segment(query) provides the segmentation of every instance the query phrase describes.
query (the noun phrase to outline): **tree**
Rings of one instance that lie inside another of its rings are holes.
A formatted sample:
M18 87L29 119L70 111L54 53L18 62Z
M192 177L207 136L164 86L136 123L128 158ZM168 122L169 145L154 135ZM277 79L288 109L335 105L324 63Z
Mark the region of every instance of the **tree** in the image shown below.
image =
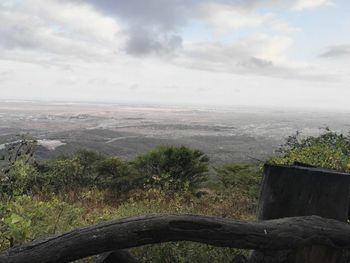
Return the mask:
M135 168L139 171L140 174L145 176L146 180L145 182L147 186L157 188L172 190L182 190L186 188L192 189L196 187L205 180L208 167L209 158L202 152L198 150L194 150L184 146L160 146L137 158L134 163Z

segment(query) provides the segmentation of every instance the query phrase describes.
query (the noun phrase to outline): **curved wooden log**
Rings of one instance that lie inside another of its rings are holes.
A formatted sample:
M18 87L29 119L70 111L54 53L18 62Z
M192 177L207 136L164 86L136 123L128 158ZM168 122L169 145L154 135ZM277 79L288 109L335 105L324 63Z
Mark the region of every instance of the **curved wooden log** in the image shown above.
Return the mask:
M316 216L288 218L264 221L243 221L212 217L189 215L148 215L144 216L110 221L82 228L43 240L37 241L18 247L12 248L0 254L0 263L31 263L35 262L48 263L66 262L110 251L170 241L192 241L204 243L216 246L249 249L269 249L277 250L294 248L314 244L338 248L350 248L350 225L334 220L321 218Z
M131 255L128 251L124 250L117 250L115 251L107 252L102 254L98 256L97 257L94 263L139 263L139 261Z

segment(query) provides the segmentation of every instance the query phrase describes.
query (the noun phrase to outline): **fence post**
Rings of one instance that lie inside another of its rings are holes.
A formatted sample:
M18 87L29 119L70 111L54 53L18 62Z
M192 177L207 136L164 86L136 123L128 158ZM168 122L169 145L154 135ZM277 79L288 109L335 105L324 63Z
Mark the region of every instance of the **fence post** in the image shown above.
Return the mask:
M316 215L345 222L347 221L349 202L349 189L350 175L336 171L296 165L292 166L265 164L264 169L264 174L259 201L258 214L258 220L264 220L281 218L286 217ZM258 251L253 254L252 261L262 263L280 263L284 262L295 263L338 263L341 259L342 251L336 250L332 248L317 246L299 248L295 251L282 251L277 253L270 251Z

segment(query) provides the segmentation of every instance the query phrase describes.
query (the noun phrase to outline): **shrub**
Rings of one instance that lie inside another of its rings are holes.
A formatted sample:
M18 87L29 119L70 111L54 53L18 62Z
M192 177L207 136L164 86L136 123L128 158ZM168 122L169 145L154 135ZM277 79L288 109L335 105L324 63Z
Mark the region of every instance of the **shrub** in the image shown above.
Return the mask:
M80 188L97 188L106 190L107 189L120 193L125 193L133 187L137 187L136 179L138 179L137 174L131 165L127 162L117 157L102 155L91 151L81 150L70 156L63 156L57 159L47 161L37 166L38 167L40 174L41 185L45 186L45 189L56 193L61 192L66 192Z
M301 138L299 132L295 135L288 137L285 144L280 147L280 155L271 159L270 162L278 164L292 164L295 162L299 162L320 167L344 171L350 171L350 137L330 131L328 128L326 132L316 137L312 136L304 138Z
M233 188L251 196L257 197L261 178L260 174L260 170L258 166L253 164L228 164L218 168L214 168L217 176L225 188Z
M205 180L208 169L208 163L209 159L205 154L198 150L193 150L184 146L160 146L144 155L140 156L135 160L134 165L141 175L146 177L145 183L147 187L174 190L192 189L196 187Z
M4 200L0 201L0 249L4 249L16 245L36 239L45 237L57 233L55 232L67 231L81 224L78 219L83 209L74 205L70 205L55 198L47 201L41 201L29 196L24 195L19 197L16 197L10 201Z
M96 164L95 168L96 176L94 181L96 186L101 189L110 189L118 195L127 193L127 192L140 186L141 182L141 178L133 167L128 163L116 157L104 157L103 159L99 160Z
M43 192L44 191L52 192L56 193L61 192L67 192L71 190L89 186L90 183L93 179L90 174L84 173L84 168L77 157L73 156L72 158L63 158L55 160L50 160L43 163L39 165L40 178L39 179L41 182Z

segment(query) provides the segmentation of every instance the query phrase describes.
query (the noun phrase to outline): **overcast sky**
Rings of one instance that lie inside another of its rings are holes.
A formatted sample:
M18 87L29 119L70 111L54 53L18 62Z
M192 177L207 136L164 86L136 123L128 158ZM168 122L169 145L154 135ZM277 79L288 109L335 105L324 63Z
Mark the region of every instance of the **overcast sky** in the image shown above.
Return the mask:
M0 99L25 99L180 104L236 105L321 107L331 109L342 108L350 109L350 0L0 0Z

